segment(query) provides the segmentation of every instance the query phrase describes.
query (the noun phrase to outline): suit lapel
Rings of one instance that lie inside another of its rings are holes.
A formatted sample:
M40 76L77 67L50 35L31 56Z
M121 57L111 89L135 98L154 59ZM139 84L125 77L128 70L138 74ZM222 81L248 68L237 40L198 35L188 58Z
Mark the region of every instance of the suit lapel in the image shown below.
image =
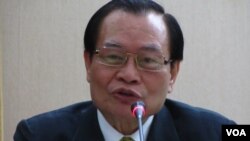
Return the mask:
M156 114L150 129L148 136L147 141L178 141L180 140L177 133L172 117L168 109L164 106L158 114Z
M79 125L79 127L72 141L104 141L104 138L102 134L98 123L97 116L97 111L95 107L94 106L90 106L89 108L83 111L82 111L81 115L81 119Z

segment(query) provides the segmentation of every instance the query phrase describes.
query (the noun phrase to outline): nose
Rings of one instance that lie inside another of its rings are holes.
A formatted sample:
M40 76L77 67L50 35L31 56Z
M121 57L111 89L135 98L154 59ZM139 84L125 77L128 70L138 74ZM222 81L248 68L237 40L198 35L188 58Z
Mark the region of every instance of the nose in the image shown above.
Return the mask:
M118 80L128 84L139 84L141 80L141 77L139 72L138 71L136 63L134 59L134 57L129 57L127 60L127 61L122 68L120 68L116 75L116 76Z

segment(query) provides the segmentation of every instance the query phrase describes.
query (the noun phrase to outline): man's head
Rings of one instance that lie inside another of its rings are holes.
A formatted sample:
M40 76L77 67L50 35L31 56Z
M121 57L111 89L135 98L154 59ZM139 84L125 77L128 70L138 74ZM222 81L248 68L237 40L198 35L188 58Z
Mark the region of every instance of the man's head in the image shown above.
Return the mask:
M152 1L142 0L113 0L104 6L94 14L89 23L86 30L84 39L85 45L85 51L84 55L87 72L87 79L90 84L91 96L94 103L103 114L109 122L114 122L117 120L134 120L130 115L130 105L134 102L140 100L144 101L146 108L146 117L157 113L161 108L165 100L166 94L172 91L172 88L178 73L180 61L182 60L183 44L183 39L181 30L175 19L170 14L165 14L163 8L159 5Z

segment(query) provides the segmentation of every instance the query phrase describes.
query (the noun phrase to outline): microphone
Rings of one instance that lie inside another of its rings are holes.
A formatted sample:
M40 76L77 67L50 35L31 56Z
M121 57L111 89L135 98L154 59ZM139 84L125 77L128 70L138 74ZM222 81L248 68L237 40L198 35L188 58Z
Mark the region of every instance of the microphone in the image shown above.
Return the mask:
M136 117L138 121L139 129L140 141L144 141L144 138L142 124L142 118L144 114L145 116L145 105L143 101L138 101L134 103L131 105L131 111L133 115L134 116Z

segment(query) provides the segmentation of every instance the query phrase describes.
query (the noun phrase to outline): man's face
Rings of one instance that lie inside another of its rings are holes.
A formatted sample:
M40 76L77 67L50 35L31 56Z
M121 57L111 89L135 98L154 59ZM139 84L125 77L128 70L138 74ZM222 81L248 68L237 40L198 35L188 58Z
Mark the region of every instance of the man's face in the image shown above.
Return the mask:
M94 103L100 110L106 118L113 117L111 118L129 119L133 118L131 115L130 108L131 104L139 100L144 101L146 108L146 117L153 114L157 113L160 109L165 101L166 95L172 88L178 69L171 69L171 65L164 65L163 69L155 72L142 70L138 68L135 59L134 60L135 55L130 55L124 65L118 68L105 65L98 60L98 55L94 55L92 60L89 59L89 54L85 52L85 63L87 71L87 78L90 84L91 96ZM142 15L136 15L119 10L111 13L105 18L101 26L96 48L99 49L104 48L117 48L130 53L136 54L140 51L151 49L155 51L158 51L169 60L170 55L169 51L168 34L162 16L152 12Z

